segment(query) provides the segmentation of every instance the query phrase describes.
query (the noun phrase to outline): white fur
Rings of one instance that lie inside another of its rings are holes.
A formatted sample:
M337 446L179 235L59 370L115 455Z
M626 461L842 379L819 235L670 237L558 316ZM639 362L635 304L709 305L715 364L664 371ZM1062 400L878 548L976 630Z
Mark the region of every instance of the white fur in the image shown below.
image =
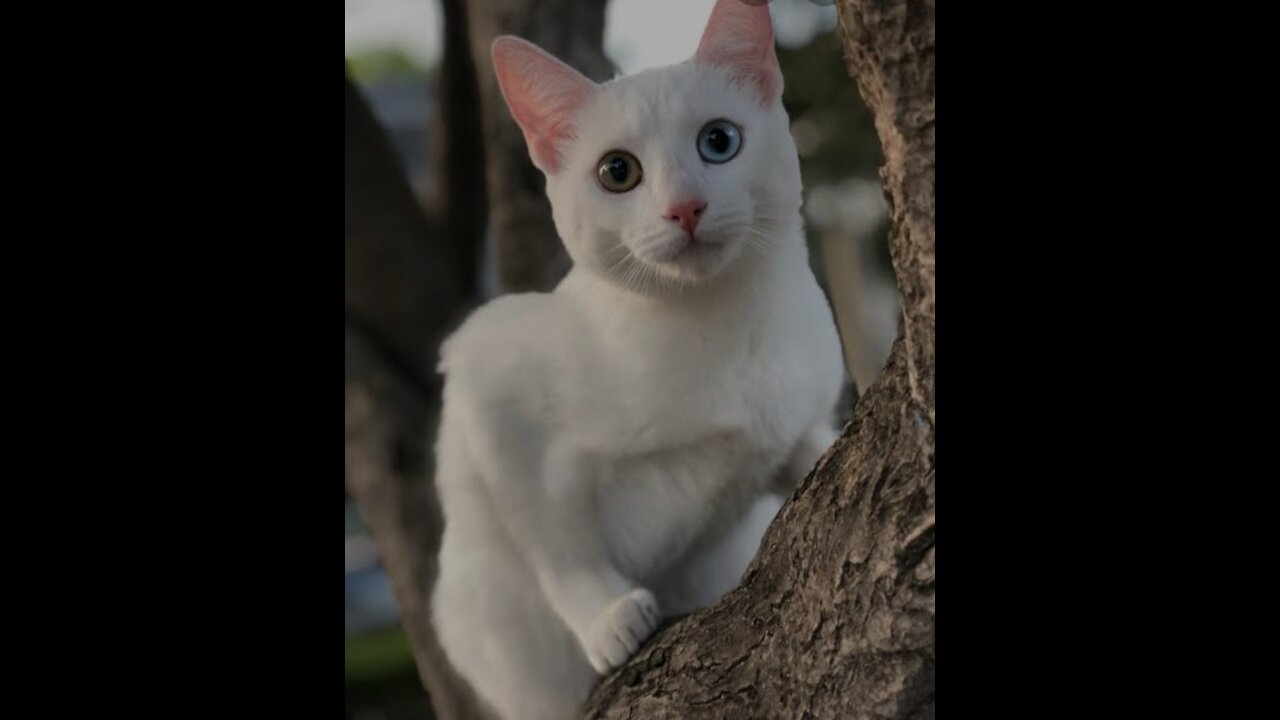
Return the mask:
M598 85L576 116L576 137L559 148L563 165L546 179L555 221L575 267L553 293L502 296L477 311L442 347L440 370L446 375L436 481L446 518L433 618L443 649L456 668L504 720L565 720L573 716L599 675L623 664L664 617L706 606L736 585L782 501L770 489L794 485L835 437L829 418L843 378L842 356L830 309L810 270L800 217L801 189L798 160L780 101L767 104L723 69L692 61ZM695 140L703 124L721 117L741 125L744 147L728 164L708 165L698 157ZM625 194L606 193L596 182L597 160L617 148L639 157L645 174L639 187ZM705 249L691 256L676 254L686 239L662 211L691 192L709 201L696 232Z

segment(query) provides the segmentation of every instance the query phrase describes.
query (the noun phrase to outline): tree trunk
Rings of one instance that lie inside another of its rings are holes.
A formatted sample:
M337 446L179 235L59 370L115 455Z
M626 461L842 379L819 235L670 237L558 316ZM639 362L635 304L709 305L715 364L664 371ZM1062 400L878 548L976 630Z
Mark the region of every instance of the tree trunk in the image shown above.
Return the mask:
M553 224L543 176L530 162L525 141L504 103L492 66L489 44L500 34L515 34L537 44L597 82L612 78L612 67L602 52L605 0L486 0L469 3L472 45L483 110L490 215L489 226L499 292L550 291L571 267Z
M880 378L860 399L852 422L780 512L740 586L719 602L661 630L629 663L599 684L583 712L586 718L933 718L934 714L934 10L933 0L838 0L839 26L848 67L874 117L886 160L881 172L890 208L891 250L904 312L903 329Z

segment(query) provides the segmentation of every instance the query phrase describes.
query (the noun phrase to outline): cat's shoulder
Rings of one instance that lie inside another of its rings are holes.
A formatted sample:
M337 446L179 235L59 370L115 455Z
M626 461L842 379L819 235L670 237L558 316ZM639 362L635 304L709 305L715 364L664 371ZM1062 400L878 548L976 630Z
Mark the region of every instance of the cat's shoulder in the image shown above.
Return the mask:
M531 292L505 295L492 300L475 310L441 346L438 371L447 375L465 374L488 379L500 378L512 374L534 372L556 348L562 347L566 335L572 332L572 310L556 294Z

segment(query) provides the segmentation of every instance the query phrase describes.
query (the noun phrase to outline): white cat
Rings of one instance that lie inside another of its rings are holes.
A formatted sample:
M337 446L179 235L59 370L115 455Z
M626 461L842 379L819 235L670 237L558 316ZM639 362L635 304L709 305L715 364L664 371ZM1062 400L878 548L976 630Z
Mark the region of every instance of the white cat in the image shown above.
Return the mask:
M843 379L842 355L831 312L810 268L802 227L800 167L781 100L782 87L768 9L734 0L718 1L693 60L597 85L523 39L498 37L491 51L502 91L546 180L556 226L575 266L553 293L505 295L480 308L442 347L440 369L446 376L435 476L446 520L432 617L442 646L453 665L504 720L568 720L601 675L623 664L665 617L707 606L737 584L782 500L836 437L830 419Z

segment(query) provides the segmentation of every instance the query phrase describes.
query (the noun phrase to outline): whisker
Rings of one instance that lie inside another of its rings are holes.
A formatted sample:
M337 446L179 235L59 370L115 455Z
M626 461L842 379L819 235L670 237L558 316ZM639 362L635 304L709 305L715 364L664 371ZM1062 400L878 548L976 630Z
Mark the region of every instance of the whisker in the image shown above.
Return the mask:
M608 269L608 273L616 276L617 272L631 259L631 255L626 255Z

